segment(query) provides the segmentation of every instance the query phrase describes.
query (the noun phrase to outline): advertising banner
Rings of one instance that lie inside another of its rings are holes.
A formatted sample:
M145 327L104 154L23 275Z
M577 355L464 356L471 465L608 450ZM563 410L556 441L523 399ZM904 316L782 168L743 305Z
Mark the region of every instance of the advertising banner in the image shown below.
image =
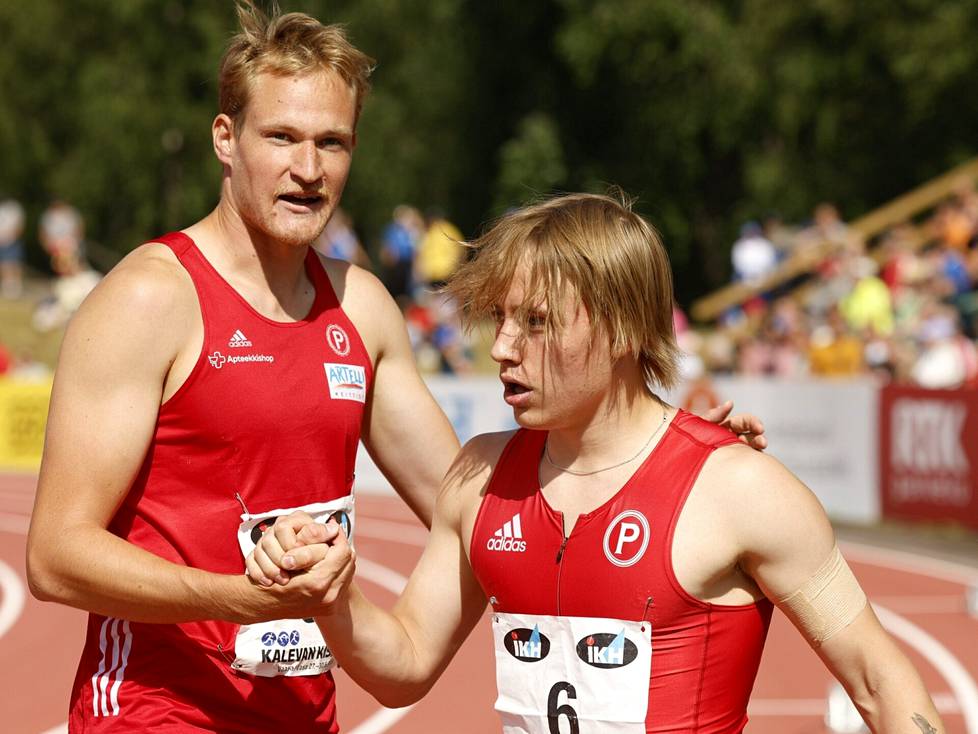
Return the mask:
M0 379L0 469L35 470L40 466L51 387L51 381L33 382L23 382L7 379Z
M953 521L978 529L978 389L939 391L908 387L888 386L882 390L880 404L880 464L882 509L884 517L904 520Z

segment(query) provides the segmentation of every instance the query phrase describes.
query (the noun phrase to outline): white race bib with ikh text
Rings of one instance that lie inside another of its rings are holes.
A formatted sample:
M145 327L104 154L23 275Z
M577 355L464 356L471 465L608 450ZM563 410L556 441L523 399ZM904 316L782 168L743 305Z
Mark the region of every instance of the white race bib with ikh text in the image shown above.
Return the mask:
M498 694L496 706L502 721L504 734L645 734L652 652L650 623L597 618L494 613L493 626Z

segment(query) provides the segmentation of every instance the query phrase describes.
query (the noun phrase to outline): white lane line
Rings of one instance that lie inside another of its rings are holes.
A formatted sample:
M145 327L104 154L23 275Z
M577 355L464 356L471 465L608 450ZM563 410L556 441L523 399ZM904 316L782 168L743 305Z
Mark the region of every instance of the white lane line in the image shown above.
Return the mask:
M372 582L396 595L400 595L407 583L407 578L391 569L358 555L356 562L358 577ZM413 705L397 709L381 708L353 729L347 734L382 734L391 728L413 708ZM358 528L357 533L362 529Z
M938 670L950 687L953 694L959 705L964 721L967 734L978 734L978 687L972 677L955 656L937 640L919 627L885 607L873 603L873 608L883 625L890 633L915 649Z
M0 639L4 636L16 622L23 610L26 600L26 593L24 585L19 575L14 569L0 559Z
M826 699L810 698L808 699L752 699L748 706L748 714L752 717L761 717L765 716L784 717L796 716L803 717L824 717L827 705ZM942 714L961 714L961 706L951 693L934 693L932 697L937 711Z
M357 516L358 523L354 532L354 537L363 537L401 543L418 547L424 547L428 537L428 531L421 527L411 524L368 518L362 518Z
M908 596L873 596L873 601L901 614L912 614L916 615L931 614L963 614L967 612L964 594L954 595Z
M851 560L905 572L910 572L924 575L967 586L978 582L978 569L960 563L887 548L840 540L839 545L846 557Z

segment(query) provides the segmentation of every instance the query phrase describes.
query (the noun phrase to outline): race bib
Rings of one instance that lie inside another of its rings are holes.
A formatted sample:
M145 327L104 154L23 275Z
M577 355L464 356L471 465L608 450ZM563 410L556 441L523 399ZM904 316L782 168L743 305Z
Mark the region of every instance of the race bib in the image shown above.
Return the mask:
M283 619L239 627L235 642L235 658L231 666L237 671L262 677L319 675L334 667L335 661L317 625L310 619ZM242 555L246 557L252 552L266 529L273 525L278 518L299 510L305 512L324 525L331 517L338 522L352 545L354 507L353 496L349 495L334 501L272 511L258 515L242 514L237 536Z
M572 617L494 613L493 628L498 696L495 706L501 717L504 734L645 734L652 652L650 623L586 617Z

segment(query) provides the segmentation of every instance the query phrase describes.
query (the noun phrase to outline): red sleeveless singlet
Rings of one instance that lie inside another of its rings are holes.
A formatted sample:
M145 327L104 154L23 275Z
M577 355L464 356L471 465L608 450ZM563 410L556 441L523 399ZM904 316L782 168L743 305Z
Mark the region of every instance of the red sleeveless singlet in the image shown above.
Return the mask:
M310 248L304 267L317 292L308 316L298 322L275 322L260 315L222 278L185 234L173 233L156 240L169 246L195 283L205 333L201 353L185 383L160 408L156 429L140 471L108 529L114 534L169 561L217 573L242 574L244 566L236 535L243 503L252 514L336 499L351 494L363 409L373 373L368 354L352 322L344 314L319 258ZM334 683L331 675L261 678L231 671L237 625L216 621L176 624L145 624L91 614L84 648L72 692L69 724L72 732L288 731L292 733L336 732Z
M496 467L474 525L470 549L471 564L482 587L497 612L650 621L652 626L652 657L646 732L678 734L730 734L741 731L747 722L746 709L773 609L767 599L745 606L721 606L697 600L682 589L674 573L671 558L673 536L679 515L703 464L714 449L737 441L732 433L680 410L656 448L618 493L594 511L580 515L568 538L564 539L562 515L550 507L539 490L538 471L547 432L519 430L506 447Z

